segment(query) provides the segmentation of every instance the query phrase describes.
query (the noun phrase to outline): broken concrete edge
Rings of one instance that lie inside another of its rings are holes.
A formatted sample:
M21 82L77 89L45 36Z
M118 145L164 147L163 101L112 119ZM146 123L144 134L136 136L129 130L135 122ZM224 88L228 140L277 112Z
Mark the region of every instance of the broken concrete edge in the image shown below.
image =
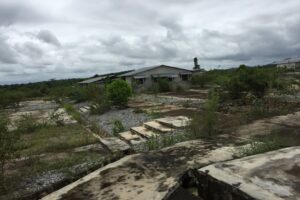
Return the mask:
M277 185L272 182L271 186L267 186L267 184L261 185L258 181L254 181L255 178L262 180L263 179L257 178L258 174L254 173L258 168L262 168L270 162L276 161L281 163L283 159L291 159L300 162L294 158L300 155L300 146L297 147L291 147L246 157L229 161L226 161L204 167L198 170L198 181L207 184L206 186L202 186L199 190L206 190L206 193L203 194L205 198L209 199L208 194L212 189L208 187L216 187L210 192L216 195L214 191L222 185L224 188L217 190L221 193L227 193L228 197L223 199L231 199L232 195L238 197L246 197L241 199L262 199L282 200L288 197L293 199L290 194L292 186L290 185L283 185L281 180ZM208 181L209 183L214 186L208 186ZM256 174L254 177L250 174ZM280 170L284 171L281 166ZM241 198L233 198L237 200ZM277 170L278 166L274 169ZM278 178L274 180L281 179L277 177Z
M35 191L26 191L28 190L20 191L21 192L17 191L16 192L12 194L7 194L10 196L0 196L0 199L14 199L25 200L40 199L46 195L51 194L51 193L64 187L83 177L88 175L92 172L98 169L116 161L123 157L125 155L118 154L114 154L105 158L101 163L94 166L83 171L79 171L78 173L72 175L72 177L70 176L66 176L61 180L45 187L42 187Z
M139 154L133 154L135 155L131 155L124 157L117 161L109 164L105 166L102 168L98 169L91 173L68 185L42 198L42 200L49 200L58 199L62 198L62 194L63 195L77 186L84 183L89 181L100 174L100 172L107 170L105 169L113 168L125 162L138 155Z
M148 153L143 153L131 155L125 157L100 169L97 170L75 182L47 196L43 199L55 199L74 198L75 196L92 190L94 197L103 198L107 198L111 195L119 196L120 199L138 199L142 196L148 195L149 199L168 199L181 185L181 179L187 171L202 169L209 166L213 163L220 163L233 162L233 155L238 147L230 145L224 146L220 144L214 144L208 143L202 140L194 140L180 143L173 146L162 149L158 151L152 151ZM153 172L158 173L156 177L150 176L146 176L142 179L138 179L142 182L147 183L147 187L138 193L137 188L133 187L138 181L132 181L136 174L131 172L142 167L140 166L146 167L146 173L151 174ZM107 190L93 190L93 184L97 185L106 183L108 177L112 177L112 182L117 181L115 185L108 186ZM171 156L177 159L169 163L165 159ZM165 165L170 166L176 163L178 164L177 169L170 167L165 168ZM130 193L125 193L129 196L123 197L122 195L128 190L135 191ZM159 157L160 161L156 162L152 159ZM167 187L161 191L161 186L162 184ZM138 163L137 168L131 164ZM119 190L121 185L124 190ZM87 197L83 195L79 199ZM116 172L120 172L120 174L115 174ZM172 173L167 176L164 176L169 173ZM242 197L245 194L240 193ZM244 159L249 159L250 156Z

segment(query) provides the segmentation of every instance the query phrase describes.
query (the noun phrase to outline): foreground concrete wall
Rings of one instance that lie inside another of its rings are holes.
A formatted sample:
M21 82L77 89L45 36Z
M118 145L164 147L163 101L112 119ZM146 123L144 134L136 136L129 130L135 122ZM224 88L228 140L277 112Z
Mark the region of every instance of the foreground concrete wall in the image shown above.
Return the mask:
M230 200L234 199L241 200L251 199L264 200L299 200L300 196L300 147L299 146L279 150L225 162L211 165L200 169L198 179L200 183L199 192L204 200Z

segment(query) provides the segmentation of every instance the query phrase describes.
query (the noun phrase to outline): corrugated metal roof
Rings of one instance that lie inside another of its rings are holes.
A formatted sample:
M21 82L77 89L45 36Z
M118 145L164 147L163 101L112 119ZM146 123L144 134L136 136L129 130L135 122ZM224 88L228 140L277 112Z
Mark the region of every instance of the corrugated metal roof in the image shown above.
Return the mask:
M157 66L153 66L141 68L131 72L120 75L120 77L131 76L147 71L160 67L166 67L178 69L183 70L189 71L189 72L192 70L189 70L177 67L170 66L164 65L159 65Z
M97 77L89 79L79 82L79 84L86 84L100 81L104 79L110 77L108 76L99 76L101 77Z
M93 78L87 79L83 81L79 82L79 84L87 84L100 81L105 79L108 78L116 77L116 76L126 73L134 71L132 70L126 70L128 71L124 71L113 73L103 74Z

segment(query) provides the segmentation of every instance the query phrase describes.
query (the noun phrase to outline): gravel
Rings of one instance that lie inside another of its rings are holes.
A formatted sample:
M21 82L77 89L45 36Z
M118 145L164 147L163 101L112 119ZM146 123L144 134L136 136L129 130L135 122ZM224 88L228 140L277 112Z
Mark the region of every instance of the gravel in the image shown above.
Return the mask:
M124 126L125 130L129 130L132 127L137 126L141 126L144 122L149 121L152 119L145 113L134 113L132 108L126 108L128 109L118 110L112 110L101 115L94 115L90 116L90 120L99 123L99 126L108 133L112 135L113 123L116 120L120 120Z

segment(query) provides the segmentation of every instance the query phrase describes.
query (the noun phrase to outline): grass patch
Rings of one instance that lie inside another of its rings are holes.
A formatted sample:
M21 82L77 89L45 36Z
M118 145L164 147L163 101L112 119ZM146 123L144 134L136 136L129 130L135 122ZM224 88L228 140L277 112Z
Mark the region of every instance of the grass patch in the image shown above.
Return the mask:
M152 112L148 112L148 116L152 119L156 119L162 117L162 114L158 112L150 111Z
M235 154L240 157L247 156L255 155L257 154L264 153L270 151L276 150L282 147L282 145L278 137L276 137L272 135L270 135L260 138L253 138L250 144L243 146L238 148L236 153Z
M64 108L68 114L72 116L72 118L76 120L78 123L83 124L84 122L84 121L79 112L75 109L73 105L69 104L64 104Z
M67 126L57 127L54 126L42 128L37 130L33 133L28 135L22 135L21 140L19 146L19 154L22 156L27 156L45 153L54 152L60 152L77 147L95 143L99 140L90 134L89 134L79 125L65 125Z
M149 151L150 150L155 150L170 146L171 146L177 143L189 140L190 139L189 134L181 133L183 134L171 134L163 135L155 137L151 137L148 141L147 139L146 145Z

